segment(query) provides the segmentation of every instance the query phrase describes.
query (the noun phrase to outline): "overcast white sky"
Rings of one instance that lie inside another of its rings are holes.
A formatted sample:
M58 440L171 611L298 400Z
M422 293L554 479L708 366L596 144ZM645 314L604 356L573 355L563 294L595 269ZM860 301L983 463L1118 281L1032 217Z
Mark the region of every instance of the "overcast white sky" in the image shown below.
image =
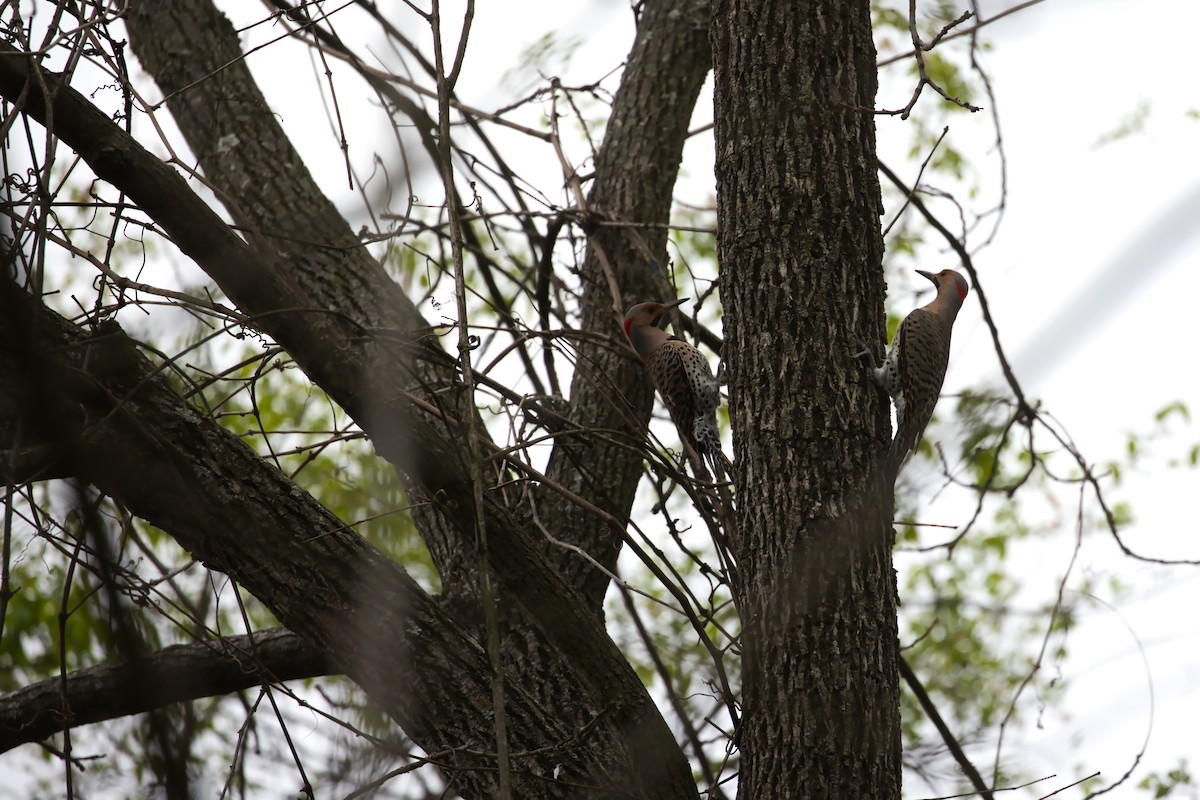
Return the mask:
M988 33L996 48L987 57L998 93L1010 166L1009 213L996 244L979 255L978 263L1017 376L1069 429L1090 459L1105 460L1118 455L1126 430L1148 431L1155 411L1175 399L1200 412L1200 380L1193 366L1195 299L1200 293L1200 118L1200 96L1190 55L1200 23L1200 4L1192 2L1108 2L1051 0L996 24ZM1065 764L1083 763L1113 778L1124 772L1143 740L1149 713L1146 670L1133 635L1145 649L1155 693L1154 724L1143 767L1164 772L1184 756L1200 768L1200 582L1196 568L1154 569L1118 557L1111 547L1087 547L1078 567L1084 572L1116 571L1139 591L1117 605L1121 617L1098 606L1070 637L1074 655L1063 672L1073 687L1068 698L1073 723L1037 732L1026 755L1061 775ZM1115 495L1131 500L1137 521L1124 536L1135 550L1162 558L1200 559L1200 524L1192 501L1200 484L1196 471L1169 473L1151 457ZM995 374L982 325L959 339L952 382L962 387ZM1159 455L1180 455L1200 438L1193 424L1154 446ZM1144 109L1142 131L1100 147L1096 142ZM1123 787L1116 796L1135 794Z

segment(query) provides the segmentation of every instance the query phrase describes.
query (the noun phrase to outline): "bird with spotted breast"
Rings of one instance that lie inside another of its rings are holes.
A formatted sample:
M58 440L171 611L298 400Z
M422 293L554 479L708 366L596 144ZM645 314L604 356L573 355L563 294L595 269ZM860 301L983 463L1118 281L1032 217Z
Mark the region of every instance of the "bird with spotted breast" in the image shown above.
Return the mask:
M908 453L915 450L931 418L941 390L948 364L953 324L968 293L968 284L961 274L950 268L935 274L921 270L915 271L936 285L937 295L931 302L910 312L898 327L883 365L878 367L871 363L874 378L878 386L891 396L897 411L897 428L889 453L889 465L893 475L898 471ZM871 355L869 349L863 354Z
M670 303L650 302L639 303L628 310L623 325L626 334L634 348L643 360L651 380L658 388L682 437L717 470L718 465L727 471L729 462L722 452L716 418L716 410L720 402L719 387L711 372L707 361L697 348L677 337L670 335L659 327L667 318L667 312L688 300L684 298Z

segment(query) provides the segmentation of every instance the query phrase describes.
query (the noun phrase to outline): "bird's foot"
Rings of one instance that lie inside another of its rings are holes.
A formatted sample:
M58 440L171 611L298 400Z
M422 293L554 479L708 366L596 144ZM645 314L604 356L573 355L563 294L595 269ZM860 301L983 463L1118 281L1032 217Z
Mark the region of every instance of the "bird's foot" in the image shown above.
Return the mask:
M863 366L873 371L878 370L878 365L869 344L856 332L852 331L852 334L862 349L853 355Z

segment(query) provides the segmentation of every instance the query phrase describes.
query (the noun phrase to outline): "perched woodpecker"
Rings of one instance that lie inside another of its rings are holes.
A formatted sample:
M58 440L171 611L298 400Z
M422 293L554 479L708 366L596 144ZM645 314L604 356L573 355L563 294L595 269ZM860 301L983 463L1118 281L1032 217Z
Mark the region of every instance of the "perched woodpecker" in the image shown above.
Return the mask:
M680 433L700 455L708 458L711 464L728 465L722 452L715 413L720 401L719 387L710 370L707 360L694 346L660 329L670 309L684 302L685 298L671 303L648 302L635 305L628 310L624 320L624 329L631 343L643 360L650 377L661 393Z
M897 411L897 429L889 454L889 463L894 473L898 470L907 454L915 449L932 415L940 393L947 367L950 350L952 327L958 312L968 293L968 284L957 271L946 269L936 274L915 270L937 286L937 295L930 303L909 313L898 327L883 366L872 369L876 383L892 397Z

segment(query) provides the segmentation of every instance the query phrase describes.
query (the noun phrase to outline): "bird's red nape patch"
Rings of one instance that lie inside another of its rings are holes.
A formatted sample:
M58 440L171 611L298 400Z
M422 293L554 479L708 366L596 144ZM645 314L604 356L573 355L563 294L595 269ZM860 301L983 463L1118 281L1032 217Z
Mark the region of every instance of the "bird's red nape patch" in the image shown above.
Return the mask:
M630 318L626 318L623 322L623 329L626 334L627 338L631 338L630 330L633 320Z

